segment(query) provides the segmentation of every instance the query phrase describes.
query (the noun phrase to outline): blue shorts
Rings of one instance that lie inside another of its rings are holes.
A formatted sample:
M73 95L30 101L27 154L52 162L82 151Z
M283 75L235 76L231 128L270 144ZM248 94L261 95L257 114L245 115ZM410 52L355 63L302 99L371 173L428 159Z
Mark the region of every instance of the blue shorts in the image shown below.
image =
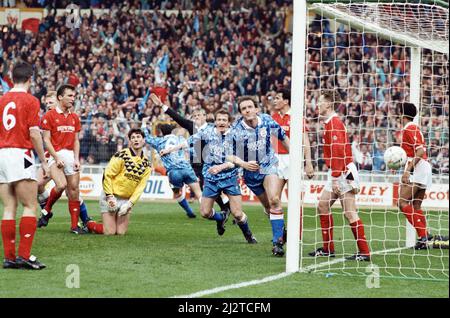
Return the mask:
M244 181L245 183L256 196L258 196L264 193L265 191L263 184L266 174L262 174L257 172L255 173L246 171L245 173L244 171Z
M198 180L192 168L188 169L173 169L168 172L168 174L169 182L172 188L178 189L182 188L184 184L191 184L197 182L198 182Z
M215 198L219 196L222 192L228 195L233 196L237 196L241 195L241 191L237 177L223 179L218 181L212 181L205 179L204 183L203 188L202 196L208 198Z

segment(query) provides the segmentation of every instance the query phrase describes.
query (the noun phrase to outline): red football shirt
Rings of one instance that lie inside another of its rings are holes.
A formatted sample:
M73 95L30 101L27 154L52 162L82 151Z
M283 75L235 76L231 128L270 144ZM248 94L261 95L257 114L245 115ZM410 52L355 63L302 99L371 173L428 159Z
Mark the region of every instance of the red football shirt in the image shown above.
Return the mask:
M24 90L14 88L0 98L0 114L1 118L0 129L0 148L10 148L33 149L33 145L30 138L30 129L39 129L39 118L40 104L39 100Z
M338 177L347 170L347 165L353 161L352 152L347 133L346 128L344 124L336 113L333 113L325 122L325 131L323 137L323 145L324 157L326 164L332 171L332 177Z
M282 127L286 134L289 139L290 137L290 109L286 114L282 116L279 112L272 114L272 118ZM275 152L279 154L287 154L289 153L285 148L282 143L279 139L276 140L277 144L277 147L275 148ZM307 131L306 126L306 122L307 121L303 120L303 130L304 134Z
M402 134L402 141L401 146L405 151L409 158L415 158L415 153L418 148L423 148L425 151L422 157L423 159L427 159L426 148L424 137L418 125L412 122L408 122L403 129Z
M62 149L74 150L75 134L81 130L81 124L78 115L74 113L69 112L67 116L57 107L49 111L43 116L41 125L43 130L48 130L51 134L51 142L55 150L58 151Z

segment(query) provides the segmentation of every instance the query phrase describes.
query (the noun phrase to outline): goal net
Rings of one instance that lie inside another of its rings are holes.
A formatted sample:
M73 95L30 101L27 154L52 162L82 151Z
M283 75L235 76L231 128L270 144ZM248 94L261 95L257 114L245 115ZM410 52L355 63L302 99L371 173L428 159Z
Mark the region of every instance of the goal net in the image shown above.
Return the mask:
M304 96L303 113L311 146L313 164L316 171L315 180L307 180L303 173L301 182L304 187L301 243L299 245L299 270L340 275L366 275L375 271L380 276L441 280L448 280L448 248L439 239L427 249L416 250L417 233L397 206L400 179L403 171L393 171L386 168L382 154L388 148L401 143L402 126L397 104L401 102L411 102L420 108L415 120L425 138L428 161L432 165L433 181L421 205L427 224L428 233L448 236L449 218L448 184L449 172L449 100L448 47L449 27L448 4L442 1L344 1L322 0L308 2L306 6L306 33L305 46L298 46L305 50ZM318 101L322 90L330 90L335 92L335 110L346 126L354 161L359 171L361 190L356 197L357 210L365 228L365 235L371 251L371 262L358 262L344 259L358 251L358 246L338 199L331 208L334 223L328 230L333 232L335 257L312 257L308 254L324 246L323 225L318 215L318 206L327 178L323 147L324 119L319 116ZM288 244L287 270L294 257ZM294 19L294 32L301 32ZM295 215L289 211L288 222ZM294 6L298 6L301 1L294 1Z

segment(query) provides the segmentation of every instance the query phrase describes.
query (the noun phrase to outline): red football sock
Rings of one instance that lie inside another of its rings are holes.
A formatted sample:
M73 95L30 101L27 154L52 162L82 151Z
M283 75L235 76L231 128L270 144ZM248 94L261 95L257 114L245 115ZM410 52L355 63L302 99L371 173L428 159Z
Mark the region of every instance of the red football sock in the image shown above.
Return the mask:
M20 239L18 253L19 256L23 258L28 260L30 257L32 245L34 237L36 231L37 223L36 217L32 216L27 217L22 217L19 227Z
M426 226L427 227L426 219L424 215L422 210L418 210L414 209L413 216L414 226L416 230L419 237L427 237L428 233L427 232Z
M357 243L360 254L365 255L370 255L370 252L368 244L365 235L364 226L361 220L356 221L350 224L353 234Z
M427 236L426 224L426 220L423 214L423 210L416 210L411 206L413 205L407 205L402 208L402 211L409 222L416 230L417 233L419 237L422 237Z
M103 234L103 224L99 223L96 223L95 221L91 221L87 223L87 226L90 232L93 232L97 234Z
M323 244L323 248L325 252L332 252L334 253L333 230L333 218L332 214L327 214L329 215L320 215L320 221L322 230Z
M46 204L45 209L47 212L51 212L54 204L61 196L62 194L62 192L58 192L54 189L56 188L52 188Z
M401 210L404 214L408 221L411 225L415 225L414 224L412 216L413 214L413 209L412 205L407 205L402 208L401 209Z
M77 228L80 211L80 201L71 200L70 199L68 203L69 207L69 211L71 216L71 229Z
M99 223L97 223L94 229L94 232L97 234L101 234L105 233L103 231L103 224Z
M11 260L15 260L16 258L15 248L16 228L16 221L14 220L2 220L1 225L1 229L4 251L4 255L5 259Z

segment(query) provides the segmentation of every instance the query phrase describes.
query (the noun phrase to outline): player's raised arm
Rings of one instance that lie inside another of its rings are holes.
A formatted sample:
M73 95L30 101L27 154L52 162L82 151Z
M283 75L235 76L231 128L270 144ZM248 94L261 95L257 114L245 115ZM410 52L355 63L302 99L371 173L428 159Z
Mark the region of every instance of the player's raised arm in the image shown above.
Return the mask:
M150 96L150 98L155 105L162 107L163 111L182 127L188 130L189 134L192 135L195 133L195 126L194 122L185 118L181 116L175 111L171 108L164 104L157 95L152 93Z

